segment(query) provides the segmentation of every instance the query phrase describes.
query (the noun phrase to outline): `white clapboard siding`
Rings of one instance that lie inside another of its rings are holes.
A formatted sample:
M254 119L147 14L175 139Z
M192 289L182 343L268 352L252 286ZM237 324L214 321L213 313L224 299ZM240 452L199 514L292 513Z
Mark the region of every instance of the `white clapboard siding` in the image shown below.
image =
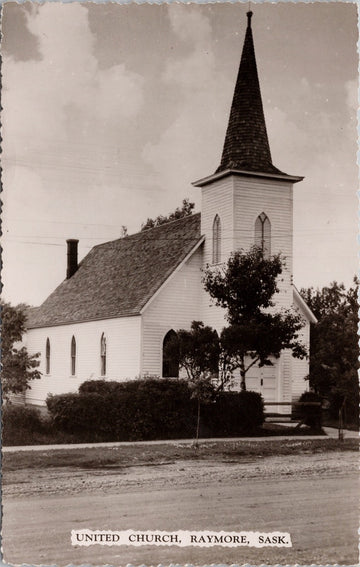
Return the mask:
M304 324L299 334L299 340L306 346L308 353L308 357L303 360L292 358L292 397L293 401L297 401L302 393L309 390L309 380L308 382L309 370L310 342L310 324L309 317L314 323L316 320L309 310L305 303L301 299L300 295L294 289L293 300L293 307L302 317Z
M141 375L162 375L162 348L163 340L167 332L172 329L176 331L181 328L190 329L192 320L201 320L201 307L200 302L201 286L202 247L191 256L179 270L165 284L153 300L145 307L142 317L142 362Z
M233 250L233 224L234 220L233 209L233 178L230 176L218 181L214 182L202 188L201 234L206 236L203 261L204 266L208 264L212 264L213 225L216 215L220 216L221 232L220 262L226 261Z
M279 293L275 296L277 305L286 307L290 307L292 303L292 287L293 227L293 191L291 183L274 180L261 179L246 177L234 177L234 250L241 248L247 250L256 242L256 220L261 213L265 213L270 221L271 233L271 254L281 253L285 258L285 265L282 273L278 280Z
M302 360L293 358L292 361L292 397L293 401L298 400L302 393L309 390L309 382L307 378L309 374L309 359L307 358ZM306 321L305 325L299 334L299 339L309 350L310 332L310 325L308 321Z
M234 236L234 223L233 204L234 184L233 177L230 176L211 183L202 188L201 234L206 236L204 245L203 262L203 269L212 264L213 258L213 225L216 215L220 217L221 227L220 263L226 262L233 250ZM214 304L208 293L205 292L202 284L200 297L201 305L201 319L205 324L215 328L219 334L225 325L225 311Z
M27 403L43 405L49 393L56 394L77 391L80 384L86 380L101 378L100 342L102 333L106 336L107 353L106 358L107 369L105 378L111 380L121 380L133 379L140 374L140 344L141 316L135 316L67 325L62 325L38 329L29 329L27 336L27 348L30 353L41 352L40 369L43 374L42 379L31 382L31 389L26 394ZM71 340L73 335L76 340L76 371L75 376L71 376ZM49 338L51 351L50 366L50 374L46 375L45 351L47 338Z
M270 221L271 239L270 248L272 254L281 253L285 258L285 264L281 275L278 280L279 293L275 297L276 305L288 308L292 305L293 222L293 190L291 182L231 175L212 182L202 188L202 203L201 232L205 237L203 266L212 265L213 231L214 218L218 215L221 222L221 262L226 262L231 252L235 251L241 248L247 250L256 242L255 226L257 217L264 212ZM202 301L205 314L209 303L207 296L203 294ZM215 314L210 317L216 324L220 324L221 315Z
M224 327L228 325L228 324L225 318L226 310L216 305L207 292L202 287L201 292L201 312L202 310L201 320L207 325L213 328L217 331L219 335Z

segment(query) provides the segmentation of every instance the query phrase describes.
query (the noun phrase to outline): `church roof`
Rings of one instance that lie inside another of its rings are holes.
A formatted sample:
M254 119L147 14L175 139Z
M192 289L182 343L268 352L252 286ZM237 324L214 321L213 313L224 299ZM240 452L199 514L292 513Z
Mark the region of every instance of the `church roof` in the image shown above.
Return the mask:
M100 319L137 315L153 295L200 241L200 213L198 213L130 236L95 246L80 263L77 271L72 277L63 281L41 306L31 311L28 318L28 328L32 328L74 323Z
M247 12L248 22L242 54L229 119L220 166L215 173L230 170L243 170L243 171L285 175L273 165L271 155L267 133L257 69L251 25L252 12Z

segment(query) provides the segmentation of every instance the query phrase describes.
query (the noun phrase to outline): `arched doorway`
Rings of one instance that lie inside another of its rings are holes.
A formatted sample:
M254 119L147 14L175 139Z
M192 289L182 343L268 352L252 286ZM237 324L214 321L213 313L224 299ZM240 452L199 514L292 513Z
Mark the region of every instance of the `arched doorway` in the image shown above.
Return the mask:
M174 378L179 376L179 353L177 333L173 330L168 331L163 340L163 349L162 372L162 376L165 378Z

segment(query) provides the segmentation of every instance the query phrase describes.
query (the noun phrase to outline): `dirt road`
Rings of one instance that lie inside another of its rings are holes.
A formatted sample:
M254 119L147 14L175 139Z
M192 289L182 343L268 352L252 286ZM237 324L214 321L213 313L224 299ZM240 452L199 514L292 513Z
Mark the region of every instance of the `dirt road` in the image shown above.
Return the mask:
M18 471L5 478L3 500L3 540L4 558L7 563L50 564L63 565L74 564L151 565L175 563L200 565L213 563L244 564L357 564L358 493L357 452L247 459L247 462L177 461L166 465L87 471L68 468L40 471ZM176 530L290 531L293 548L227 548L216 546L211 548L147 547L71 547L70 530L82 528L105 530L147 529Z

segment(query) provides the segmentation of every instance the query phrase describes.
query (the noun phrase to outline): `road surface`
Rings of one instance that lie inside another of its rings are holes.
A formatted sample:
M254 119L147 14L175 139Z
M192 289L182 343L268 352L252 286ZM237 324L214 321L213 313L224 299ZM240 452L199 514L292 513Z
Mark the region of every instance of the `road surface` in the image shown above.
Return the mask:
M69 467L57 470L27 471L28 477L14 474L11 479L5 479L3 502L3 549L5 563L54 564L60 567L70 564L154 565L174 563L203 565L212 563L243 564L331 564L354 565L358 563L357 529L358 525L358 493L357 452L298 455L240 462L183 461L160 466L139 467L117 470L74 470ZM228 548L217 546L207 548L105 546L71 547L70 530L83 528L102 530L170 530L281 531L290 532L293 548Z

